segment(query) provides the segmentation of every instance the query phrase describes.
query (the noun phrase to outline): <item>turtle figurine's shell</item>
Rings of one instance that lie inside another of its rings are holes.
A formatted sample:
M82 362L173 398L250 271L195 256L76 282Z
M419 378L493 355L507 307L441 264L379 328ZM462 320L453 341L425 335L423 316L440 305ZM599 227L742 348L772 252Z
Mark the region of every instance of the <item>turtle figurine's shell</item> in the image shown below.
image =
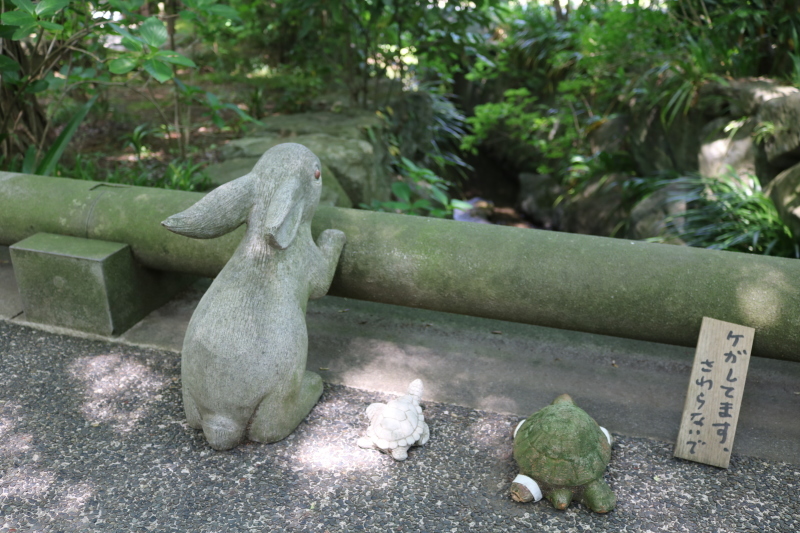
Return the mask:
M386 405L374 404L380 411L371 416L368 410L368 416L372 420L366 434L380 448L384 450L394 449L399 446L410 446L417 442L423 433L424 425L424 417L421 406L408 395L398 399L390 401Z
M565 508L573 498L577 498L596 512L607 512L615 507L616 499L602 478L611 457L611 437L584 411L576 405L568 395L562 395L551 404L531 416L518 427L514 442L514 457L520 469L520 478L530 477L545 495L559 509ZM529 501L519 497L512 484L512 496L519 501Z
M423 387L421 380L417 379L410 384L407 395L391 401L386 404L380 403L371 404L367 409L367 416L370 421L365 437L359 439L358 445L363 448L376 448L381 451L389 453L397 460L405 460L407 456L407 451L410 446L421 446L429 440L429 431L419 401L422 395Z

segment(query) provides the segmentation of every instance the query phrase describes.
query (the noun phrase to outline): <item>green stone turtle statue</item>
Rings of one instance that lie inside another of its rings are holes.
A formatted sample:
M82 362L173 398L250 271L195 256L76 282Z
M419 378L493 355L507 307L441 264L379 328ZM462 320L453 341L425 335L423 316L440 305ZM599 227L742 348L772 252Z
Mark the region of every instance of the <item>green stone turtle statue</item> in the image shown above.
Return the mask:
M565 510L573 498L597 513L607 513L615 507L616 496L602 478L611 457L612 440L609 432L597 424L587 413L577 406L569 395L563 393L550 404L517 425L514 437L514 457L520 469L520 473L512 482L511 497L518 502L538 501L544 496L559 510Z

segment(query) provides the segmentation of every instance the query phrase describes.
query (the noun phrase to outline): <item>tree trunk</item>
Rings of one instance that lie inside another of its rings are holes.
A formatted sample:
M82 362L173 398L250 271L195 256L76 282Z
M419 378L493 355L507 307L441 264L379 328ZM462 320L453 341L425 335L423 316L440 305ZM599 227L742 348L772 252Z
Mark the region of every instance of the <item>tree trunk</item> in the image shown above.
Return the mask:
M49 139L44 139L47 123L47 118L34 93L21 94L16 86L10 84L3 80L0 86L0 138L2 154L6 158L24 154L29 146L35 145L40 151ZM30 59L24 51L20 42L4 39L2 54L15 60L22 66L22 75L31 70Z

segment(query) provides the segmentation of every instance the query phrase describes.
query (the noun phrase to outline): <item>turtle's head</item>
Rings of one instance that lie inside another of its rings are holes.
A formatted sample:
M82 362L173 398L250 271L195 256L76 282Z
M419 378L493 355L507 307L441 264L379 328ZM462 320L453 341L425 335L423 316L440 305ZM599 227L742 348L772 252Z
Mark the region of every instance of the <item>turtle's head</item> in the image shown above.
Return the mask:
M415 397L419 401L422 396L424 388L421 379L416 379L410 383L407 394Z
M552 402L552 405L556 405L565 404L574 405L574 401L573 400L569 394L563 394L559 396Z

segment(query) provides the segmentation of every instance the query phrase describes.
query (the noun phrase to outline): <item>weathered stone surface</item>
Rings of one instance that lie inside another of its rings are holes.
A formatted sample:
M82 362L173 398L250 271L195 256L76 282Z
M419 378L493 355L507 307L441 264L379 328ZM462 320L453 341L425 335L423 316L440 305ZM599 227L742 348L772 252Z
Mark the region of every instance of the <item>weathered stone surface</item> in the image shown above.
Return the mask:
M761 124L772 123L775 128L774 133L765 140L765 148L769 163L787 167L800 160L800 91L788 95L770 100L760 107L758 119Z
M27 320L62 327L103 335L117 335L125 331L154 309L162 305L178 292L194 281L194 277L154 271L136 265L128 245L54 234L38 233L11 246L11 257Z
M380 157L376 157L373 145L363 140L345 137L337 137L324 133L306 133L295 136L283 137L272 135L260 137L248 137L232 141L224 148L223 155L227 158L251 158L258 157L273 146L289 141L305 146L318 155L322 163L328 167L349 198L354 204L369 203L374 199L384 201L389 199L390 189L389 174Z
M632 113L629 142L631 152L640 175L649 175L663 171L694 172L698 170L698 148L701 139L700 131L704 124L703 117L696 113L691 112L687 115L679 113L669 127L665 128L661 121L659 107L650 110L634 109Z
M569 198L563 208L562 230L579 234L602 236L612 236L624 222L627 214L623 204L623 193L621 185L630 176L613 174L595 179L579 193Z
M294 137L307 134L322 133L347 139L363 140L368 136L367 130L381 131L384 125L383 121L374 113L353 111L351 110L343 113L323 112L314 112L271 116L261 119L262 124L252 131L250 136L258 136L262 134L275 135L283 137Z
M8 246L0 246L0 320L5 319L10 319L19 315L23 312L22 303L11 266L10 252Z
M732 172L739 176L756 175L756 158L757 148L753 139L752 134L757 122L753 117L737 124L732 117L720 117L706 124L701 131L701 144L698 159L699 173L704 176L713 177L724 175ZM734 131L724 131L729 126L733 127Z
M800 243L800 163L799 163L778 175L768 186L765 190L765 194L773 201L782 219L791 230L794 236L796 241Z
M774 80L754 78L729 80L724 83L711 82L702 86L699 93L699 106L706 114L717 115L728 114L736 118L755 115L763 104L771 100L800 92L796 87L784 85Z
M287 437L307 415L323 392L320 375L306 371L308 342L305 315L308 299L322 297L329 288L345 239L344 233L337 230L323 231L315 243L311 234L311 223L321 195L321 163L308 148L295 143L284 143L267 150L250 173L215 189L189 208L166 219L161 223L173 233L197 239L210 239L230 233L246 222L247 231L230 259L203 296L190 320L183 345L181 368L184 408L189 426L203 431L210 445L219 450L230 449L246 438L267 444Z
M628 138L630 130L630 117L626 115L618 115L605 121L596 128L592 130L588 137L592 153L605 152L615 152L627 150L628 146Z
M632 210L629 218L627 234L629 238L640 240L662 236L667 226L668 218L686 210L686 201L680 197L684 192L683 188L678 184L673 183L657 191L640 201ZM683 244L680 239L674 238L668 242L674 244ZM681 220L677 219L672 221L674 225L680 226Z
M556 178L549 174L544 175L529 173L521 173L518 177L520 188L517 199L517 204L521 212L536 225L545 229L555 229L560 227L563 214L563 208L555 205L558 196L563 194L563 189Z
M251 171L260 157L243 157L230 159L210 166L205 169L211 180L216 185L221 185L245 175ZM322 190L320 200L320 205L325 205L348 208L354 206L334 175L327 166L322 164Z

